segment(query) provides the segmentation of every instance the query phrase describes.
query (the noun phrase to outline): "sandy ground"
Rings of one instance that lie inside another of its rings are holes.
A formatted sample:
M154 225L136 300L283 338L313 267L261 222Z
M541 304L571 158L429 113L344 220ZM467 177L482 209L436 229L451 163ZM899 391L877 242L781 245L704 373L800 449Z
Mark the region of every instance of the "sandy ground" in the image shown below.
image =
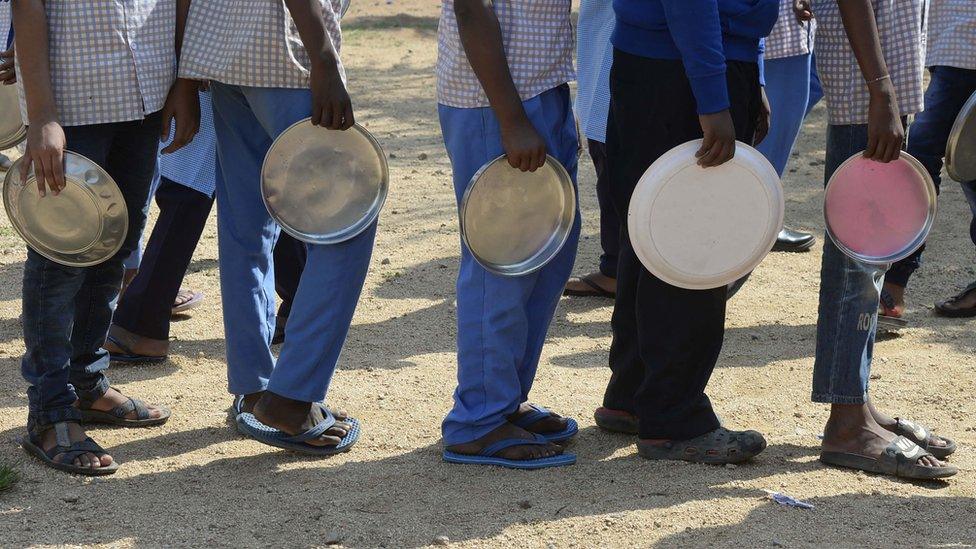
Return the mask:
M67 476L31 462L17 445L26 417L25 385L17 371L23 346L18 322L23 245L5 222L0 231L0 459L18 469L23 479L13 491L0 494L0 545L424 546L443 535L458 545L550 547L643 546L952 546L976 544L974 389L974 322L933 318L929 305L974 277L968 210L958 186L947 183L926 264L911 287L911 329L878 344L871 392L884 409L913 418L955 437L961 447L954 461L963 471L950 482L918 485L821 467L815 459L826 407L808 402L814 349L820 246L803 255L772 254L730 306L725 348L709 392L729 426L763 430L771 447L756 462L733 468L642 461L631 438L601 433L591 422L607 379L610 303L593 299L563 300L550 333L532 398L579 420L576 466L535 473L450 465L440 462L439 421L449 407L454 375L453 280L456 274L458 235L448 161L440 141L433 94L437 7L430 0L358 1L348 15L344 53L359 118L391 154L392 191L382 219L373 264L330 398L364 420L365 435L353 452L327 460L306 459L241 438L228 423L214 223L209 223L185 283L206 292L207 303L190 318L174 324L172 356L164 365L113 367L110 377L122 390L172 407L173 419L163 427L145 430L96 429L91 432L124 465L116 476L93 480ZM820 207L825 114L821 106L810 118L786 181L788 220L793 225L822 233ZM593 168L585 158L579 172L585 222L577 272L592 270L599 254ZM778 506L765 498L766 490L781 491L817 505L808 511Z

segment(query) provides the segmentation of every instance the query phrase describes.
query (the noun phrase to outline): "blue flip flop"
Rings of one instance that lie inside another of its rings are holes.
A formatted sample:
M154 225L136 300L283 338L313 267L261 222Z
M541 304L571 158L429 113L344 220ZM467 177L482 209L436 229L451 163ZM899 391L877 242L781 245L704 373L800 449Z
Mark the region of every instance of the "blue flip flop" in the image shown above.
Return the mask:
M445 462L460 464L493 465L507 468L528 470L571 465L576 463L576 455L568 453L560 454L552 457L521 460L509 459L496 456L501 451L514 446L533 445L544 445L550 443L537 434L534 439L526 439L518 438L504 439L489 445L481 450L478 454L462 454L445 450L442 457Z
M238 431L258 441L268 445L310 455L325 456L333 455L349 451L358 439L360 435L360 422L352 417L342 420L352 426L347 434L337 446L318 446L310 444L307 441L317 438L334 425L337 421L333 415L323 404L321 407L325 418L315 426L302 433L293 436L274 428L268 426L259 421L253 414L246 412L238 414L236 420Z
M534 410L522 416L510 423L528 431L530 426L542 420L555 416L551 411L539 405L530 403L529 406ZM557 432L537 433L547 441L555 443L565 441L575 436L578 432L578 424L573 418L567 418L567 426L562 430Z

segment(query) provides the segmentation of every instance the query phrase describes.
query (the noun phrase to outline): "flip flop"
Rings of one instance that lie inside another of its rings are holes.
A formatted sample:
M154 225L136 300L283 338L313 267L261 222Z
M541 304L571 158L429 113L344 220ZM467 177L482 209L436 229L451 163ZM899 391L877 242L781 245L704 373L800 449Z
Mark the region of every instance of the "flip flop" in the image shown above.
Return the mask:
M332 446L318 446L310 444L307 441L317 438L333 426L337 421L333 414L326 407L322 405L323 420L311 428L297 435L291 435L261 423L252 413L244 412L239 414L236 421L239 432L260 442L272 446L300 453L319 456L329 456L349 451L359 438L361 429L359 421L353 418L347 418L342 421L352 424L351 429L338 445Z
M654 460L678 460L709 464L741 463L754 457L763 451L767 444L763 436L755 431L732 431L720 426L719 428L694 438L685 440L669 440L662 443L655 443L642 439L637 442L638 452L644 458Z
M963 299L970 293L976 289L976 282L973 282L968 285L958 294L942 302L936 303L933 308L938 316L953 318L965 318L976 317L976 307L958 309L945 307L948 304L954 303Z
M896 418L896 426L893 432L899 435L907 438L938 459L943 460L955 452L957 448L956 443L951 439L932 434L928 429L921 425L911 421L898 418ZM933 437L944 441L945 446L941 446L931 445L929 441Z
M515 469L530 470L571 465L576 462L575 454L565 453L544 458L519 460L497 457L498 453L510 447L528 445L543 445L550 444L544 438L536 434L534 439L511 438L498 441L485 447L477 454L462 454L444 450L443 459L447 463L481 465L491 465Z
M79 406L79 410L82 417L82 423L94 423L115 425L127 427L149 427L163 424L169 419L171 414L169 410L163 407L156 406L160 413L160 417L156 418L150 417L150 411L142 400L130 398L123 404L118 406L107 412ZM131 419L124 417L133 411L136 411L136 419Z
M595 422L598 427L611 432L636 435L639 431L639 421L636 415L626 411L604 407L600 407L594 413Z
M908 326L908 321L900 316L895 316L893 313L895 305L893 296L887 291L882 289L879 302L881 309L878 314L878 328L888 330L897 330Z
M50 427L56 430L56 445L47 451L43 450L38 435L29 432L22 442L22 447L30 454L38 458L48 467L69 473L90 476L103 476L115 473L120 466L115 462L108 466L95 468L74 465L74 460L83 454L90 453L100 457L108 453L88 436L84 441L70 442L67 426L69 422L59 422ZM56 462L54 458L62 453L62 460Z
M954 466L932 467L919 465L918 461L923 457L931 454L906 437L900 435L890 443L878 458L874 458L852 453L823 451L819 458L822 463L833 466L858 470L914 480L929 480L950 477L958 473L958 469Z
M542 420L552 417L561 417L541 406L529 403L532 411L522 415L510 423L528 431L532 432L529 427ZM562 442L572 438L578 433L578 424L573 418L567 418L567 424L565 428L560 431L554 432L540 432L536 433L549 442Z
M121 353L114 353L110 352L110 361L130 364L151 363L159 363L164 361L168 358L167 355L155 356L157 355L144 355L133 352L128 346L123 343L117 338L109 334L106 338L107 341L122 351Z
M181 314L198 307L201 305L204 299L204 295L202 292L190 290L186 290L181 288L178 293L177 300L182 296L189 296L189 299L178 305L174 301L174 305L171 311L171 315L176 315Z
M566 288L563 293L564 296L585 297L600 297L610 299L615 299L615 292L609 291L602 287L592 278L596 275L592 273L579 278L580 281L590 288L586 290L573 290Z

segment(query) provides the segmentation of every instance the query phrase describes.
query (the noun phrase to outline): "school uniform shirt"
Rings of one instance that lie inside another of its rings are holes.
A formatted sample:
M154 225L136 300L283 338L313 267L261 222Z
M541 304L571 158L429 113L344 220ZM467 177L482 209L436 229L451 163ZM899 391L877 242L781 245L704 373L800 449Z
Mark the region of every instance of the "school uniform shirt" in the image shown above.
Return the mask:
M215 191L216 173L216 139L210 91L199 93L200 103L200 123L198 132L189 144L172 154L159 154L159 169L162 176L174 182L212 197ZM164 143L160 145L160 150L165 147Z
M571 19L571 0L493 0L492 5L500 26L504 48L513 81L522 100L527 100L574 79L573 58L574 37ZM489 106L489 102L467 58L460 40L454 9L454 0L444 0L438 30L438 57L436 66L437 84L437 99L440 104L458 108L476 108Z
M927 66L948 66L976 71L976 0L932 0L929 9Z
M2 49L6 49L8 42L8 38L12 38L10 31L12 27L11 14L11 6L9 0L0 0L0 46Z
M610 38L614 28L615 18L611 0L580 0L577 34L577 76L578 84L575 110L579 120L581 131L586 138L602 143L606 143L606 128L608 116L610 95L609 88L609 75L612 64L613 49L610 43Z
M813 0L813 10L818 21L816 52L818 73L822 83L828 111L828 123L832 125L859 125L868 123L869 92L865 79L861 73L846 34L836 0ZM920 112L923 108L923 78L925 51L925 31L924 26L928 0L874 0L873 5L883 52L898 101L899 110L903 116Z
M231 85L272 88L308 88L310 84L310 61L295 24L282 0L199 0L191 3L181 54L179 77L201 80L212 80ZM325 39L330 40L338 54L341 44L339 17L340 0L319 0L327 33ZM339 62L340 75L345 79L344 69Z
M162 109L175 76L177 62L175 44L176 0L72 0L44 2L47 22L51 84L61 126L72 126L99 124L139 120ZM21 78L17 75L23 120L29 123Z
M816 19L806 22L799 22L794 15L793 6L793 0L780 0L779 13L777 21L769 35L765 40L764 60L768 60L812 54L814 46L814 38L816 26Z

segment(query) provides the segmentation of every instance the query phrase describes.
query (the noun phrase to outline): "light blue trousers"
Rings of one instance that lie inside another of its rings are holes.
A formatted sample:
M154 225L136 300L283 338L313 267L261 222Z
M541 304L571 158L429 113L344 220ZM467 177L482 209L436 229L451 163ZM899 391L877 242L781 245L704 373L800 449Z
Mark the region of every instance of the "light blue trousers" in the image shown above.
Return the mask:
M454 406L441 425L445 445L463 444L478 439L502 425L521 403L526 401L534 380L541 352L552 317L574 264L580 229L579 212L568 241L554 259L539 271L522 277L505 277L491 274L478 264L462 242L460 268L457 284L458 344L458 386L454 394ZM439 116L446 148L452 164L455 192L459 203L474 173L486 163L503 153L498 122L491 108L455 108L439 105ZM576 183L578 155L578 139L568 88L563 84L523 103L527 115L546 142L547 152L561 162Z
M768 135L756 148L766 157L782 178L805 117L822 98L822 91L813 60L813 53L764 61L765 90L771 109L771 124Z
M362 289L371 256L376 228L375 224L353 239L336 245L309 245L307 263L298 288L286 331L286 340L276 364L270 346L275 320L275 291L272 251L280 229L271 218L263 202L260 187L261 166L273 139L295 122L310 116L311 93L306 89L254 88L215 83L211 86L219 162L216 193L218 224L220 275L227 354L229 390L232 394L249 394L267 389L281 396L308 402L324 400Z

